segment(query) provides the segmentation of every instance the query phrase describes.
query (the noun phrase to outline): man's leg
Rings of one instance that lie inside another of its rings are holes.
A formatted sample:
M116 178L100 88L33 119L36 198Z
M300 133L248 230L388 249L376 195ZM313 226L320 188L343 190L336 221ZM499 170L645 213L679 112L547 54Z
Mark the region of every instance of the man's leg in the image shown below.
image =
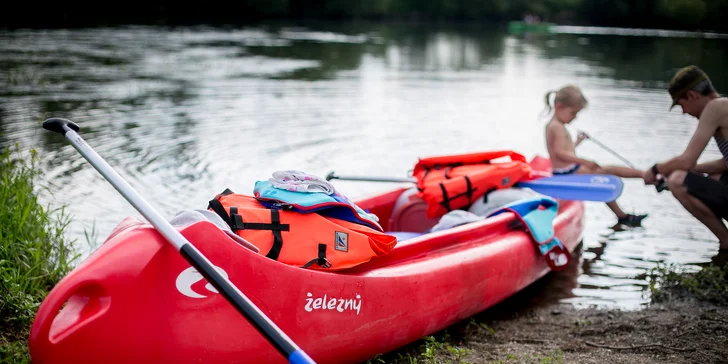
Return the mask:
M689 212L708 228L719 239L720 249L728 249L728 230L723 223L721 218L716 215L708 206L699 199L688 192L688 187L684 183L687 172L678 170L671 173L668 179L668 185L673 195L686 209Z

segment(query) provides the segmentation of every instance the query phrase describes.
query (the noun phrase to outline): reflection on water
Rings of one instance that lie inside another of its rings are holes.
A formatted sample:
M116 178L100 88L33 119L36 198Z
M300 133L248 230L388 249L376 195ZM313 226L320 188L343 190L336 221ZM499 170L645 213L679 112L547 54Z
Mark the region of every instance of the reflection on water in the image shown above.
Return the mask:
M667 82L675 69L694 62L708 71L719 90L728 88L728 71L722 66L727 54L726 40L697 38L576 34L510 36L497 29L451 29L416 26L342 24L333 26L296 26L274 25L251 28L179 27L138 27L0 31L0 144L18 141L41 151L46 184L56 203L65 203L75 218L70 233L86 255L92 250L83 235L94 227L100 241L126 216L139 214L59 136L40 129L45 117L67 117L81 124L83 136L138 191L169 218L182 209L204 209L211 198L226 188L249 194L255 181L268 178L275 170L298 169L323 176L333 170L341 174L404 176L420 156L510 148L531 157L545 152L542 111L544 93L568 83L580 84L590 102L572 128L586 131L640 167L683 151L696 123L678 112L668 113ZM581 265L545 282L563 279L567 284L547 283L552 298L577 304L601 304L635 307L644 302L645 271L663 261L697 266L713 260L718 246L711 233L685 212L668 193L659 194L637 181L627 181L620 202L627 211L650 212L643 228L618 233L609 230L615 219L603 203L588 203ZM388 190L392 185L341 181L336 186L352 198ZM603 164L620 163L611 154L586 141L578 152ZM702 159L718 157L717 148L711 144Z
M696 38L719 38L723 39L728 38L728 34L709 32L703 32L676 30L656 29L645 29L631 28L609 27L577 26L564 26L556 25L551 28L551 31L560 34L581 34L604 35L634 36L641 37L645 36L652 37L664 37L677 38L681 37Z

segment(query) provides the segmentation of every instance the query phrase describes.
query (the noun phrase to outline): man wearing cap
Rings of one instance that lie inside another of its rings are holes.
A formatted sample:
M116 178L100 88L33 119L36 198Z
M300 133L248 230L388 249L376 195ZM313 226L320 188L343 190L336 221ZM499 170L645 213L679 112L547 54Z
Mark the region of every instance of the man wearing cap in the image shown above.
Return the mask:
M698 125L685 151L680 155L664 162L657 163L643 173L643 178L646 184L655 184L660 176L665 176L670 190L676 199L694 216L711 230L719 240L721 250L728 250L728 230L721 219L728 219L728 98L721 97L714 88L708 76L699 67L692 65L680 69L671 80L668 91L673 101L670 109L679 104L684 112L698 119ZM715 140L724 158L709 162L697 164L698 159L712 137Z

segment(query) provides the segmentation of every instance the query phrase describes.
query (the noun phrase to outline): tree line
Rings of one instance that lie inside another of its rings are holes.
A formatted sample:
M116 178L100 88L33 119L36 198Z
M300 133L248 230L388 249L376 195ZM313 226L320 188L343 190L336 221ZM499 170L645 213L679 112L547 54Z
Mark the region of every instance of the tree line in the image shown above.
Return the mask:
M8 11L0 17L0 26L56 24L68 23L176 21L185 22L244 21L274 19L389 20L405 21L498 22L523 19L527 15L534 15L543 20L563 24L722 31L728 29L728 24L720 18L728 12L728 0L240 0L229 4L189 2L170 2L148 1L142 4L126 3L107 4L102 7L89 5L85 2L58 2L39 7L30 2L20 3L15 11Z

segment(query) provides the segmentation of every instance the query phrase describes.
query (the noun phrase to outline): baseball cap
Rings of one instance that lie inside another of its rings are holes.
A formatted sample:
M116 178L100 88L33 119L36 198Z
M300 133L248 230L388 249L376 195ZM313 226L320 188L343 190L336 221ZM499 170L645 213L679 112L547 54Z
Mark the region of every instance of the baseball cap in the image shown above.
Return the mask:
M707 74L698 67L699 66L691 65L678 70L670 82L668 90L673 100L670 110L677 104L679 99L701 82L705 80L709 80Z

